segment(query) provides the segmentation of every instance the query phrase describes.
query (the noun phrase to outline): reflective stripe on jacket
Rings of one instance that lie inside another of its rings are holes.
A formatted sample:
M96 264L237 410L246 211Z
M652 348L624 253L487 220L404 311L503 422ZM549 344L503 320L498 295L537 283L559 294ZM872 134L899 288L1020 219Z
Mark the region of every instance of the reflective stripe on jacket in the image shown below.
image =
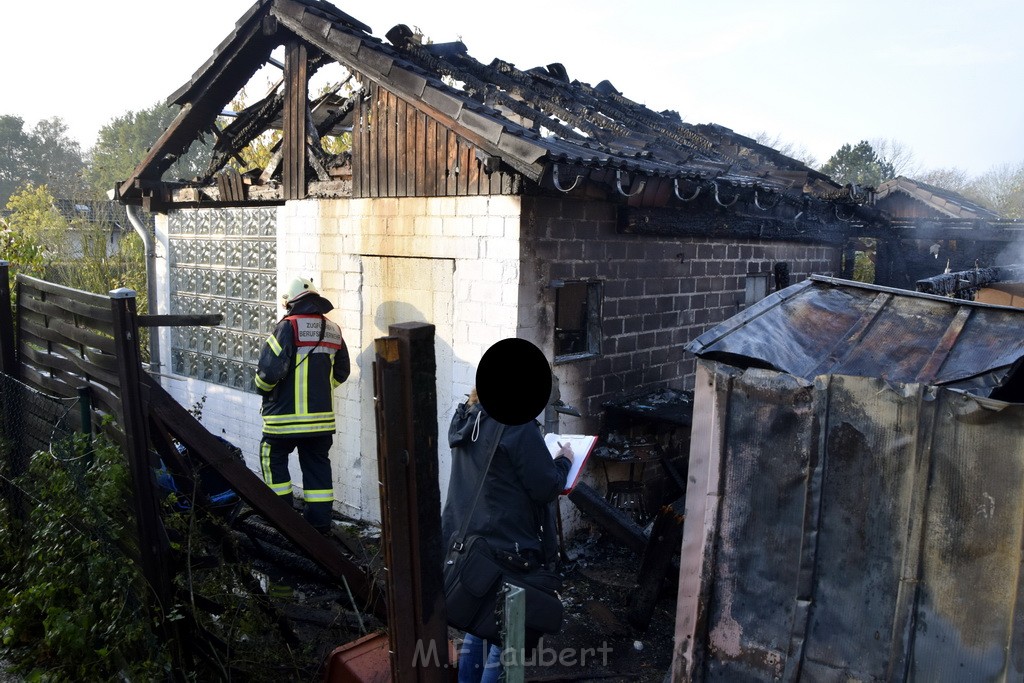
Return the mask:
M336 427L333 398L333 389L349 377L350 362L340 327L317 312L307 312L301 310L280 321L262 347L255 383L263 398L262 410L264 434L286 436L334 432Z

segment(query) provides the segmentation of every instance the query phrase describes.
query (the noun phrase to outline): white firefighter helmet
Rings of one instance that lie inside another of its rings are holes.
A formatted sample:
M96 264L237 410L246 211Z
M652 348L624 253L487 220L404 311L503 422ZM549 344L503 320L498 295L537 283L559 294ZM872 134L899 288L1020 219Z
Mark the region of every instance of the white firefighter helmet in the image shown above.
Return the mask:
M319 294L311 279L299 277L295 277L287 286L280 296L283 305L286 307L292 304L301 297L310 294Z

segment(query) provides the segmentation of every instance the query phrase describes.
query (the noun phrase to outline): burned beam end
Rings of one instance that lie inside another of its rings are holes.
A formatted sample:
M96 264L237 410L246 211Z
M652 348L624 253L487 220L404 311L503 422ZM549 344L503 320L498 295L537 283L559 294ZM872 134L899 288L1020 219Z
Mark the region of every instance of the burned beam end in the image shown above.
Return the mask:
M642 528L628 515L610 504L596 490L585 483L579 483L569 495L569 499L582 513L595 521L598 525L635 552L643 553L647 545L648 540Z

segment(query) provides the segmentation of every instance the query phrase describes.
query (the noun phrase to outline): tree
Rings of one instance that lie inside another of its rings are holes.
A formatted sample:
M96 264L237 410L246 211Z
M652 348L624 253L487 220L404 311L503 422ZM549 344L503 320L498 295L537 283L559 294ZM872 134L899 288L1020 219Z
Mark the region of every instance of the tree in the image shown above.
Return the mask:
M24 121L19 116L0 116L0 206L5 205L13 194L28 184L46 184L56 196L73 199L83 197L86 188L83 180L84 162L79 144L68 136L68 128L60 117L41 120L31 131L24 131Z
M11 263L10 274L13 276L19 273L43 278L53 254L43 248L46 243L38 238L37 233L27 215L20 213L18 209L24 207L30 212L36 211L38 198L36 192L27 188L20 195L16 193L5 205L11 213L7 218L0 217L0 256ZM53 217L43 211L42 217L47 225L52 225ZM11 291L12 304L16 293L12 286Z
M892 163L881 159L869 142L862 141L853 146L848 143L843 145L819 170L830 176L838 183L875 187L885 181L895 177L895 169Z
M882 165L891 168L891 176L887 180L898 176L915 177L921 172L915 160L913 151L905 144L894 139L876 138L869 141Z
M1024 162L1014 166L1008 164L996 167L970 182L963 193L967 197L995 211L1005 218L1015 219L1024 218Z
M800 161L809 167L813 167L817 165L817 159L803 146L798 146L791 142L784 141L780 135L771 135L765 131L761 131L754 135L755 142L773 149L784 155Z
M129 177L162 133L166 130L177 115L178 109L160 103L139 112L130 111L113 119L100 130L96 144L90 151L87 178L97 197L106 197L108 191ZM173 178L194 178L204 174L210 155L210 147L201 140L193 144L168 170L164 175Z
M53 251L65 241L65 234L69 227L69 223L55 207L53 197L45 185L29 185L12 195L7 204L10 215L8 221L11 229L42 245L49 245Z
M970 178L965 170L954 167L948 168L938 168L922 172L914 179L922 182L955 193L962 194L966 191L970 182Z
M6 205L8 198L24 184L33 180L30 161L32 144L29 134L24 131L24 121L20 117L5 115L0 117L0 204Z

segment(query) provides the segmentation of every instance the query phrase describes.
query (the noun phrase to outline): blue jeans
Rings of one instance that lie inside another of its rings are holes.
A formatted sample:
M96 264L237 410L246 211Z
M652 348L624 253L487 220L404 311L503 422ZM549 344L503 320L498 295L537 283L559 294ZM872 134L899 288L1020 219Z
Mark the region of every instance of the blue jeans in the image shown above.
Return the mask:
M501 647L491 644L485 662L483 650L485 641L476 636L467 633L459 654L458 667L458 683L497 683L502 672L501 660Z

